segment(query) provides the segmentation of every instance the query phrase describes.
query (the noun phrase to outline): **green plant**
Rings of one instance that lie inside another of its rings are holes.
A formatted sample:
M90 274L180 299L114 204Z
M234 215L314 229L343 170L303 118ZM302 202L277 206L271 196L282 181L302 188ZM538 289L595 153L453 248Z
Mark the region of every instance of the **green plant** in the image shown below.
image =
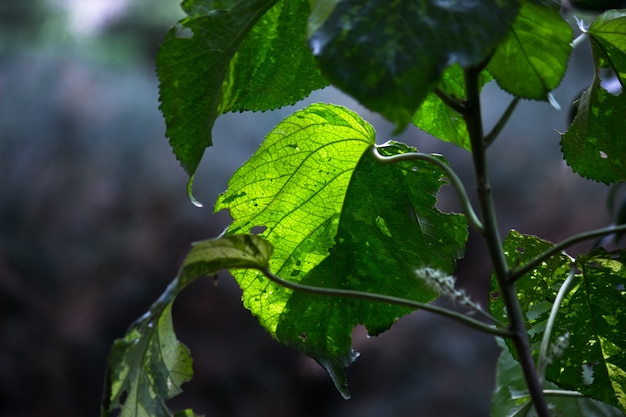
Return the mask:
M580 97L573 122L561 140L565 161L580 175L609 184L625 181L626 96L605 91L600 75L612 70L623 87L626 81L626 10L609 10L587 21L577 20L581 34L574 40L572 28L559 13L561 2L524 0L444 1L234 0L184 0L182 6L187 15L166 36L157 59L161 100L171 146L190 178L189 189L205 148L212 144L211 131L217 116L230 111L265 111L296 102L312 91L332 83L403 130L409 123L469 151L474 162L480 211L475 213L460 178L441 156L422 153L397 141L377 144L373 128L350 109L328 104L314 104L287 117L269 133L256 153L230 179L228 190L219 197L214 210L229 209L234 221L223 237L194 244L177 277L151 308L112 348L102 415L121 409L121 416L171 416L164 401L177 394L192 374L189 352L174 336L170 309L177 294L197 277L228 268L244 291L243 301L273 338L316 359L329 373L342 396L348 397L344 369L356 359L350 340L353 327L362 323L373 336L389 328L397 318L419 308L442 314L503 340L492 407L493 416L525 415L533 408L537 415L622 415L626 407L626 292L626 252L597 249L574 258L564 251L577 242L625 232L621 224L577 235L556 244L512 231L500 239L485 155L522 98L555 102L550 94L563 78L572 48L590 40L596 72L593 83ZM489 310L484 310L454 284L455 261L463 256L469 226L486 240L493 269ZM493 80L514 97L491 132L483 132L480 93L483 86ZM434 207L440 186L452 183L466 213L443 213ZM448 296L477 313L466 315L430 304L438 295ZM189 409L176 415L194 415Z

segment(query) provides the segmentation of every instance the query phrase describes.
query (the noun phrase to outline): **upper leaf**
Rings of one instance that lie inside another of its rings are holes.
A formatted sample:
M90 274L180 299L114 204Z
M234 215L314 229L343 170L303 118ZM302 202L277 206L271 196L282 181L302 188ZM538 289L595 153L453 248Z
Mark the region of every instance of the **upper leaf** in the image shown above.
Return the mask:
M358 1L320 0L313 3L324 3L319 14L315 14L317 30L311 35L309 42L324 74L339 88L354 97L366 107L383 115L400 129L405 127L427 95L437 83L446 67L456 63L464 67L478 65L485 61L507 32L517 12L519 2L512 0L455 1L447 2L432 0L384 0ZM336 3L332 11L328 3Z
M572 30L568 23L564 21L556 10L529 1L525 1L509 33L497 49L488 65L488 69L497 81L499 86L513 95L528 99L547 100L549 92L556 88L560 83L565 73L571 49Z
M626 10L611 10L602 14L593 22L588 31L588 33L591 37L595 58L599 61L597 66L613 69L618 77L623 88L626 87Z
M626 252L608 253L600 248L589 255L580 256L576 262L582 272L562 303L553 331L555 336L569 334L569 346L561 358L554 358L552 364L547 367L546 378L563 388L578 391L593 398L626 410L626 364L624 351L626 347L626 324L624 320L626 309L626 293L623 286L626 279ZM532 273L520 279L517 285L518 297L525 313L532 351L537 354L553 301L567 275L569 260L566 256L560 255L551 258ZM508 262L512 267L530 260L549 247L550 243L531 236L524 236L512 231L505 241L504 246ZM501 298L492 293L491 312L501 320L506 315Z
M596 71L593 83L578 99L576 116L567 133L562 136L561 144L565 159L574 171L585 177L606 183L614 183L626 180L626 166L623 160L626 144L620 139L626 128L626 120L623 116L626 111L626 96L622 94L615 95L602 87L600 69L608 68L614 71L623 87L626 83L626 11L611 10L601 15L594 21L589 30Z
M116 340L109 356L108 375L106 389L107 393L102 412L102 416L107 416L119 409L121 417L168 417L172 414L165 404L166 400L176 395L181 391L180 386L192 378L191 358L188 349L177 340L172 325L171 308L175 298L181 290L198 277L214 273L225 268L266 268L272 252L272 245L257 236L239 235L195 243L184 261L178 276L168 287L161 297L152 305L149 311L134 323L123 338ZM192 416L190 409L179 415Z
M326 85L306 44L306 22L309 9L307 0L227 0L223 1L205 0L185 0L183 7L188 16L168 32L157 55L157 67L160 84L161 110L165 117L168 137L174 152L188 174L193 175L203 155L205 148L212 145L212 129L217 116L230 111L267 110L291 104L305 97L313 90Z
M436 137L444 141L452 143L471 152L471 145L468 132L462 115L443 102L441 98L433 92L430 92L425 100L412 118L412 122L418 127L431 135ZM444 93L451 97L461 100L466 99L464 76L462 68L457 65L452 65L445 70L437 87ZM480 75L479 84L481 87L493 79L487 71L482 71Z
M626 142L620 139L626 131L626 94L615 96L600 86L600 79L596 77L594 83L580 96L576 117L566 133L562 136L561 144L565 159L574 171L585 177L608 184L626 180L626 165L623 157L626 153Z
M310 286L351 289L398 296L424 302L432 300L436 294L413 275L416 268L430 266L451 272L456 258L461 256L467 234L465 219L459 215L443 215L434 208L437 191L442 184L441 173L426 163L380 164L369 152L374 143L374 130L354 113L342 107L317 104L289 116L271 132L255 155L235 173L226 192L217 200L216 210L229 208L234 221L228 233L248 232L255 227L266 227L261 235L274 245L275 251L269 267L279 276ZM265 280L256 271L238 271L233 274L244 291L244 304L255 313L265 328L283 343L302 351L318 360L329 371L342 395L347 396L344 370L356 357L350 339L353 327L359 323L365 325L371 334L376 334L390 327L397 318L407 313L409 309L351 299L316 296L292 292ZM393 153L410 151L405 146L395 145L379 151Z

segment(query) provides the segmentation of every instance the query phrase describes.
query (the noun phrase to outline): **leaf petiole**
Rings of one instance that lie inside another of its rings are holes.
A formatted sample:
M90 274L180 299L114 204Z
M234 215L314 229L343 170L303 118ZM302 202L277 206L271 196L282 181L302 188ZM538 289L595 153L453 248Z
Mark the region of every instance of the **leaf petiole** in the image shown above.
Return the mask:
M393 296L354 290L313 286L298 283L281 278L274 274L267 268L259 270L269 279L277 284L292 290L310 294L341 297L346 297L379 302L429 311L458 321L475 329L491 335L509 338L513 336L512 332L508 329L499 328L474 319L463 314L449 309L430 304Z
M549 315L544 333L541 341L539 353L537 361L537 372L539 377L543 382L545 375L545 370L550 361L548 350L553 329L561 304L567 293L575 277L576 271L576 265L574 260L572 259L569 272L567 277L561 286L558 292L555 300L553 304Z
M502 130L508 122L511 116L520 100L520 97L515 97L509 104L500 118L496 124L485 138L484 141L484 146L487 147L493 143Z

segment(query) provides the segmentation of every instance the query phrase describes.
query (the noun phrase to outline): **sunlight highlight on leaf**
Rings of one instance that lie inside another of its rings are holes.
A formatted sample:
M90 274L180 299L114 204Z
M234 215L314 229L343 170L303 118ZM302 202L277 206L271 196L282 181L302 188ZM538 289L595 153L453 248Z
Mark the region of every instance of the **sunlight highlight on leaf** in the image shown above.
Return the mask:
M317 287L351 289L401 297L423 302L431 301L437 294L415 276L415 269L428 266L451 273L456 259L461 258L467 235L467 223L462 215L440 213L435 207L437 190L446 182L437 168L423 161L386 164L378 162L370 153L374 140L374 130L354 113L340 106L315 104L283 120L267 137L260 149L233 177L226 192L217 201L216 210L229 208L234 221L228 233L246 232L257 226L267 226L262 235L274 245L274 255L269 266L277 275L299 283ZM287 290L272 283L254 271L238 271L233 274L244 291L244 303L259 319L263 326L281 342L314 358L327 370L341 393L348 397L344 370L358 355L351 349L351 335L354 325L363 324L373 336L387 329L411 309L361 300L318 296ZM394 143L377 150L388 155L415 151L404 145Z

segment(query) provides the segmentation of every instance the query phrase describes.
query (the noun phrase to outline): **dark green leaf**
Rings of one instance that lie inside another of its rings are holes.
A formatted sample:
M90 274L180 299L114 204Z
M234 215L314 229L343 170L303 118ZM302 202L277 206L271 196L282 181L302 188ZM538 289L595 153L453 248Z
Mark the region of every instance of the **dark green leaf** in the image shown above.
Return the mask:
M163 42L157 57L157 66L160 83L161 109L165 117L168 137L175 154L188 174L193 175L203 155L205 148L212 145L212 128L217 116L230 111L267 110L294 103L308 95L310 91L326 85L306 44L306 21L308 14L308 2L304 0L230 0L226 1L187 0L182 4L189 17L181 20L177 27L170 30Z
M188 349L177 340L173 331L171 313L171 303L157 302L146 315L136 322L123 339L116 340L110 355L109 364L111 383L111 397L112 405L109 411L120 408L122 417L169 417L171 414L164 401L181 392L181 385L192 378L191 358Z
M543 100L548 100L548 93L558 86L565 73L571 49L572 29L561 17L557 11L539 4L524 1L520 11L504 41L500 44L488 65L488 69L494 77L501 88L514 95L524 98Z
M431 91L427 97L413 117L412 122L418 127L431 135L436 137L444 141L452 143L471 152L471 146L466 126L462 115L457 112L444 103L438 95ZM437 87L444 93L451 97L461 100L466 99L463 69L457 65L452 65L445 70ZM480 85L481 87L488 83L492 78L488 72L482 71L480 78Z
M499 344L503 349L497 361L495 390L492 397L491 406L491 417L512 417L516 411L528 406L530 398L528 392L522 369L519 363L515 361L502 341L499 339ZM623 417L624 413L619 410L604 403L588 398L572 398L548 396L547 401L553 416L579 417ZM544 389L553 390L559 390L558 386L549 382L544 382Z
M546 378L565 389L577 391L610 405L626 409L626 363L624 351L626 344L626 324L623 317L626 312L626 293L623 286L626 281L626 252L607 253L603 250L596 250L592 254L580 256L576 262L581 272L563 302L553 330L553 336L569 334L569 345L561 358L555 358L546 370ZM533 352L537 354L553 301L568 273L569 259L563 254L550 259L533 272L520 279L517 286L518 296L526 317L526 322ZM550 246L549 242L512 232L504 242L506 257L511 267L528 261ZM492 292L491 312L496 318L506 319L501 297Z
M380 164L369 153L374 142L374 130L355 114L342 107L316 104L288 117L269 134L258 151L232 178L228 190L217 201L216 210L229 208L234 221L228 233L248 232L254 227L265 226L262 236L274 244L275 252L269 267L284 278L312 286L351 289L398 296L424 302L432 300L436 294L414 275L415 268L429 266L451 272L456 258L461 256L467 235L466 224L463 216L442 214L434 207L438 189L444 182L439 171L427 163ZM353 326L364 324L371 334L379 334L410 309L350 299L293 293L266 280L256 271L240 271L233 274L244 291L244 303L259 319L266 329L283 343L302 351L318 360L329 371L342 395L347 396L344 370L356 357L350 341ZM380 149L388 153L407 152L411 149L399 144Z
M241 235L200 242L194 245L185 260L178 276L168 287L161 297L152 305L149 311L132 325L124 338L116 340L109 357L109 373L106 389L108 394L103 407L103 417L119 409L121 417L168 417L172 414L164 402L179 393L181 385L192 378L191 358L187 348L177 340L172 325L171 308L177 294L192 281L202 275L212 274L224 268L262 268L267 267L272 250L271 244L256 236ZM188 410L181 415L192 416L192 412Z
M600 81L597 77L592 86L582 94L579 100L577 114L572 124L568 130L562 137L561 144L565 159L574 171L585 177L608 184L626 180L626 165L623 157L626 153L626 142L620 139L626 131L626 94L615 96L601 87Z
M400 129L405 127L428 94L437 83L446 67L455 63L464 67L478 65L485 61L507 32L517 12L518 2L511 0L496 0L443 2L435 0L402 0L342 1L334 0L335 6L330 14L331 2L325 1L326 6L321 14L315 16L317 30L311 36L309 41L324 73L336 86L354 97L370 109L380 113ZM327 16L325 23L318 22Z
M613 69L618 77L623 89L626 85L626 10L610 10L598 17L589 28L588 33L591 37L595 57L599 62L599 66Z

